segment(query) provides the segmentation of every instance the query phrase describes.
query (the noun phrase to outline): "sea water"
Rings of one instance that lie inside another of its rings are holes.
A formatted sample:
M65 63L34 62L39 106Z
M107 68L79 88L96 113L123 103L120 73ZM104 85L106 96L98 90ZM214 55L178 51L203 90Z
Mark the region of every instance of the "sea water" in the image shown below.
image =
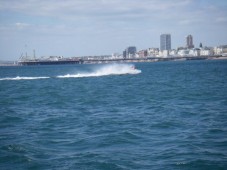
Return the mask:
M227 60L210 61L189 61L146 63L122 64L72 65L38 66L8 67L0 67L0 169L84 169L88 170L99 169L184 169L226 169L227 165Z

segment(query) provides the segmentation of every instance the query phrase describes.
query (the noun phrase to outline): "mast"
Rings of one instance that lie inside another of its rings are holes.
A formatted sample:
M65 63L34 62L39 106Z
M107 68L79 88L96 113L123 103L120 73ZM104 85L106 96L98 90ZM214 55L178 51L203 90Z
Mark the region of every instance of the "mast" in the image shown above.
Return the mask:
M27 44L25 44L25 49L26 61L27 59Z

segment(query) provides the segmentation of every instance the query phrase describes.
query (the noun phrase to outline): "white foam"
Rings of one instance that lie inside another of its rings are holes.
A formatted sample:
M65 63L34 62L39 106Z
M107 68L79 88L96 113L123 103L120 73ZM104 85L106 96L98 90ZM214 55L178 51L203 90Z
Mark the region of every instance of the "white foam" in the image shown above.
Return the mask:
M29 80L42 79L47 79L51 77L24 77L16 76L18 77L9 78L11 77L1 78L0 77L0 81L5 80Z
M110 64L106 65L98 65L93 71L84 73L85 72L80 72L73 74L69 74L57 76L57 78L73 78L90 77L95 77L111 75L116 75L133 74L137 74L141 73L141 70L135 69L134 65L130 64ZM18 76L16 77L12 77L0 78L0 81L7 80L30 80L43 79L47 79L51 77L24 77Z
M111 75L116 75L133 74L137 74L141 73L141 70L135 69L134 65L130 64L110 64L106 65L100 65L98 68L91 72L87 73L82 73L70 74L58 76L56 77L60 78L72 78L89 77L95 77Z

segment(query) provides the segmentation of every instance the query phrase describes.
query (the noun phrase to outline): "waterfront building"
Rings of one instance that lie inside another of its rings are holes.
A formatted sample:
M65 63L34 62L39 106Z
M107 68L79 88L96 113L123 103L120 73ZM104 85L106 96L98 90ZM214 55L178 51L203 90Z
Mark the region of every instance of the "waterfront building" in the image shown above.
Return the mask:
M192 48L194 49L190 49L189 54L192 56L200 56L200 49L198 48Z
M160 49L161 51L166 50L171 50L171 35L169 34L161 34L160 37Z
M124 50L123 53L123 58L126 58L126 50Z
M188 49L183 49L178 51L178 55L183 57L191 55L189 54L190 50Z
M227 45L220 45L222 46L215 47L214 50L214 54L217 55L222 55L227 56Z
M213 56L214 55L214 51L213 48L205 47L203 48L201 48L200 51L200 55L203 56Z
M147 50L148 56L155 57L159 56L159 48L148 48Z
M161 50L163 51L159 51L159 57L168 57L169 55L169 50Z
M146 50L141 50L137 52L137 53L140 58L144 58L148 56L148 51Z
M177 54L182 57L187 57L196 56L200 56L200 49L196 48L192 48L194 49L183 49L179 50Z
M186 35L186 47L189 49L194 48L193 42L193 38L192 35L188 35L187 37Z
M136 47L134 46L129 46L129 48L128 46L124 52L123 50L123 57L126 58L135 57L136 51Z
M177 56L177 50L173 49L169 51L169 55L172 56Z

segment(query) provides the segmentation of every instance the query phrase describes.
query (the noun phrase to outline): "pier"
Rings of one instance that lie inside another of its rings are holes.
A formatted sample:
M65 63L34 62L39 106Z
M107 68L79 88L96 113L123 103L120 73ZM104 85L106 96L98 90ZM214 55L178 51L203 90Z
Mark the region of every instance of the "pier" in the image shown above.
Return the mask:
M222 56L221 55L217 55L215 56L185 56L181 57L177 56L169 57L156 57L136 58L118 58L104 57L106 58L100 57L89 57L91 58L85 57L75 58L71 59L65 58L58 60L41 60L37 59L33 60L24 60L18 61L18 65L51 65L70 64L94 64L113 63L124 63L143 62L152 62L167 61L171 61L190 60L198 60L217 59L222 58Z

